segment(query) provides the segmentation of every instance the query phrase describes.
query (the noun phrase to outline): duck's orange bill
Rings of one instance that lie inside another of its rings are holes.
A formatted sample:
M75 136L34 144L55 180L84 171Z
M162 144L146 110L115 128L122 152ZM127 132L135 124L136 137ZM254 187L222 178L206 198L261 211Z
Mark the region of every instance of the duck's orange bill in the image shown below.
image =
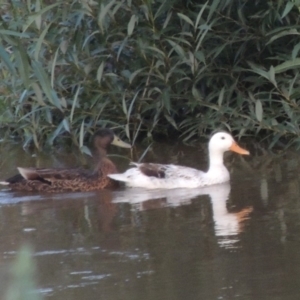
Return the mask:
M246 150L242 148L235 142L234 141L230 148L231 151L244 155L248 155L250 154L249 151Z

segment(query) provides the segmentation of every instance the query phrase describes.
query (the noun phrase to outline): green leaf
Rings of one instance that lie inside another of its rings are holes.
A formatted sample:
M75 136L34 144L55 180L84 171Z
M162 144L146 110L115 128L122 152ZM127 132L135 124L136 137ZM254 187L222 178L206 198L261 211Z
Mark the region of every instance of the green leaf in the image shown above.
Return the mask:
M167 110L170 115L171 105L170 92L168 88L165 88L162 93L162 99L163 105Z
M194 24L192 20L187 16L181 13L177 13L177 14L179 17L180 18L194 27Z
M84 146L80 147L80 151L83 153L88 155L92 157L92 154L90 150L87 146L83 145Z
M10 57L5 49L0 45L0 56L2 60L5 64L11 73L14 75L16 74L16 71L14 66L10 60Z
M166 57L164 52L156 47L154 46L149 46L145 48L153 51L161 55L161 58L164 59Z
M63 125L66 131L69 132L70 132L70 126L68 120L65 118L64 117L63 124Z
M177 130L178 130L178 129L177 125L175 121L169 114L165 113L164 115L168 122Z
M198 51L194 53L195 57L201 62L205 64L206 64L205 56L203 52L204 51Z
M100 84L103 74L104 68L104 61L102 61L97 71L97 77L96 77L99 84Z
M127 108L125 94L124 92L122 99L122 104L123 112L127 117Z
M273 83L275 87L277 87L277 83L275 77L275 71L273 66L271 66L269 72L268 71L269 76L269 80Z
M197 52L202 44L203 40L208 32L211 28L211 26L204 26L207 27L203 30L199 31L199 34L197 36L196 41L198 41L195 50ZM203 25L200 26L203 27ZM224 45L225 47L225 44Z
M21 77L26 88L29 88L29 70L30 68L27 54L25 50L21 44L19 40L18 42L18 47L13 47L16 59L16 65L19 72L20 77Z
M300 48L300 42L296 44L293 49L292 54L292 59L295 60L298 55Z
M202 97L197 88L195 85L193 85L192 90L192 94L195 99L199 101L202 101L203 100Z
M284 63L280 64L275 67L274 68L276 74L284 72L291 69L298 69L300 66L300 58L297 58L293 60L285 61Z
M140 157L138 161L138 163L140 163L148 152L152 146L152 143L150 143L149 146L148 146Z
M129 123L132 110L133 110L133 106L136 100L139 93L139 91L137 91L134 96L130 104L127 114L127 122Z
M81 148L83 147L84 135L84 126L85 124L84 119L81 124L79 138L79 147Z
M248 63L252 70L249 71L251 71L269 80L270 80L270 78L269 73L265 71L261 68L260 68L252 63L248 62ZM276 69L275 67L274 69Z
M41 15L48 11L64 3L63 1L60 1L53 4L45 6L46 7L33 14L29 15L26 22L23 27L23 34L25 34L25 31L30 27L33 22L39 22L39 19L43 16Z
M136 15L132 15L127 27L127 35L130 36L131 36L135 27L136 22L137 24L138 18Z
M52 24L53 23L49 23L45 28L40 35L36 44L35 49L34 59L38 61L39 59L40 50L43 42L44 42L45 37L49 29Z
M47 143L48 142L51 146L52 145L54 141L57 137L58 136L64 132L66 130L62 130L64 129L64 125L63 120L56 128L55 130L48 139Z
M265 44L267 45L271 43L279 38L284 37L290 35L300 35L300 33L295 29L289 29L291 30L286 30L282 31L279 33L271 37L269 41Z
M163 29L165 29L169 23L170 20L172 15L172 11L169 11L167 16L165 20L163 25Z
M119 58L123 49L127 43L128 41L128 37L124 38L124 39L121 44L118 51L117 56L117 61L119 61Z
M51 66L52 64L51 69L51 87L54 88L54 83L55 69L58 56L59 48L56 50Z
M32 82L31 85L35 93L36 97L36 99L39 105L44 106L46 105L44 101L43 100L43 95L42 91L40 87L36 82Z
M30 38L30 35L26 33L15 32L15 31L10 30L0 29L0 34L5 35L11 36L15 36L22 39L25 38Z
M198 26L203 13L208 3L208 0L202 7L200 11L197 16L195 24L195 28L194 26L195 30Z
M296 3L294 3L290 1L289 0L286 4L285 8L281 16L281 20L282 19L291 11L295 4Z
M126 136L127 136L129 140L131 140L130 136L130 132L129 123L127 122L125 126L125 130Z
M207 19L209 21L211 19L212 15L216 10L216 9L220 2L220 0L214 0L212 4L210 6L209 13Z
M262 104L260 100L256 100L255 105L255 111L256 117L259 122L261 122L263 118L263 109Z
M28 17L26 22L23 27L23 34L25 34L24 32L28 29L33 22L37 22L38 23L40 18L42 18L43 20L42 14L43 14L48 11L55 7L61 5L62 3L60 2L55 3L50 5L48 5L44 8L40 10L39 11L32 14Z
M182 47L178 44L171 40L167 39L167 40L169 43L180 57L181 57L181 59L185 58L185 53ZM172 52L171 50L168 56L170 57Z
M223 87L220 92L219 95L218 100L218 104L221 108L222 104L224 98L225 88Z
M34 72L40 83L44 92L51 103L56 106L56 107L62 111L62 109L60 101L57 96L56 92L51 88L51 82L48 77L43 67L40 63L36 61L32 61L32 65Z
M69 44L69 41L67 40L62 40L59 46L59 49L63 52L61 53L66 54Z
M143 12L145 17L147 20L148 22L149 20L149 9L147 5L143 4L144 5L140 5L140 8L142 12Z
M136 76L144 70L145 70L148 68L146 67L139 69L135 71L130 75L129 79L129 83L131 84Z
M293 94L294 90L294 85L298 78L299 74L299 72L296 72L296 73L293 79L289 81L288 97L289 97Z
M110 0L107 5L103 6L105 5L101 4L100 12L98 16L98 24L102 33L104 33L104 25L105 19L107 16L110 9L115 3L116 0Z
M38 15L35 20L36 25L39 31L41 29L42 23L42 16L40 15ZM39 0L36 0L35 8L35 12L39 12L40 10L41 4Z
M72 123L73 121L74 113L78 100L79 93L81 88L81 85L79 84L76 91L72 105L70 116L70 122Z
M141 122L140 120L139 125L134 134L134 136L131 143L133 145L135 145L135 142L138 135L139 134L142 123L142 120Z

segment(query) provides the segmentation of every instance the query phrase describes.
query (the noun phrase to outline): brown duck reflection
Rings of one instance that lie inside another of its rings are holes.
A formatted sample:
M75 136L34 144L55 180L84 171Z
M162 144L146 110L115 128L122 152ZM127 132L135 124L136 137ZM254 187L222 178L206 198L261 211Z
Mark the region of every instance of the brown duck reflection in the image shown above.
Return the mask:
M36 219L36 226L32 225L34 227L40 228L41 224L39 220L40 216L43 216L43 223L51 222L53 226L62 223L61 227L65 227L67 223L69 228L73 228L74 232L84 233L85 236L89 232L95 232L94 228L99 228L98 232L110 232L112 229L112 222L115 217L118 208L116 204L112 202L112 192L109 190L102 190L102 191L83 193L72 193L42 194L38 195L29 193L26 194L17 192L13 193L7 193L5 203L8 203L9 205L16 204L20 207L20 215L27 220L30 215L34 225ZM4 204L4 200L3 198L2 204Z

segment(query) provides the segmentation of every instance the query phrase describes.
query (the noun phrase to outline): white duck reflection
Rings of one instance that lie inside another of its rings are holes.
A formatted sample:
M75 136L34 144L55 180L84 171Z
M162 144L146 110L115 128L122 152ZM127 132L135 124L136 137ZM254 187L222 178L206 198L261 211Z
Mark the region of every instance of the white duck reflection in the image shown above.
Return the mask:
M161 208L169 206L173 207L190 204L193 198L203 195L209 195L211 202L213 215L215 234L216 237L220 246L228 248L234 248L239 240L238 236L243 230L245 220L248 219L249 215L252 210L252 207L247 207L237 212L228 212L226 205L226 203L229 198L231 187L229 183L225 183L217 185L204 187L205 188L187 189L159 190L147 190L140 188L132 188L121 191L117 191L113 192L113 203L130 203L135 210L144 210L156 208Z

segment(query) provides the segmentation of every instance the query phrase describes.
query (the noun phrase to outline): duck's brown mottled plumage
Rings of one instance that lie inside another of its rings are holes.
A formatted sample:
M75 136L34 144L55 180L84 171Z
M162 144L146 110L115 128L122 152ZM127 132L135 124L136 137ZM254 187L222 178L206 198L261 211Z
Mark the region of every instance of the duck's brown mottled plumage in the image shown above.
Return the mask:
M91 172L86 170L77 168L72 169L52 168L54 169L32 168L18 168L20 173L12 177L1 183L10 187L14 190L25 191L55 192L64 191L87 191L98 190L106 188L111 188L116 186L116 182L107 177L108 174L113 174L117 172L117 169L113 162L106 156L107 147L112 144L122 147L130 148L130 145L123 142L116 137L114 135L112 131L108 129L101 129L94 134L93 142L95 150L94 159L97 160L95 169Z

